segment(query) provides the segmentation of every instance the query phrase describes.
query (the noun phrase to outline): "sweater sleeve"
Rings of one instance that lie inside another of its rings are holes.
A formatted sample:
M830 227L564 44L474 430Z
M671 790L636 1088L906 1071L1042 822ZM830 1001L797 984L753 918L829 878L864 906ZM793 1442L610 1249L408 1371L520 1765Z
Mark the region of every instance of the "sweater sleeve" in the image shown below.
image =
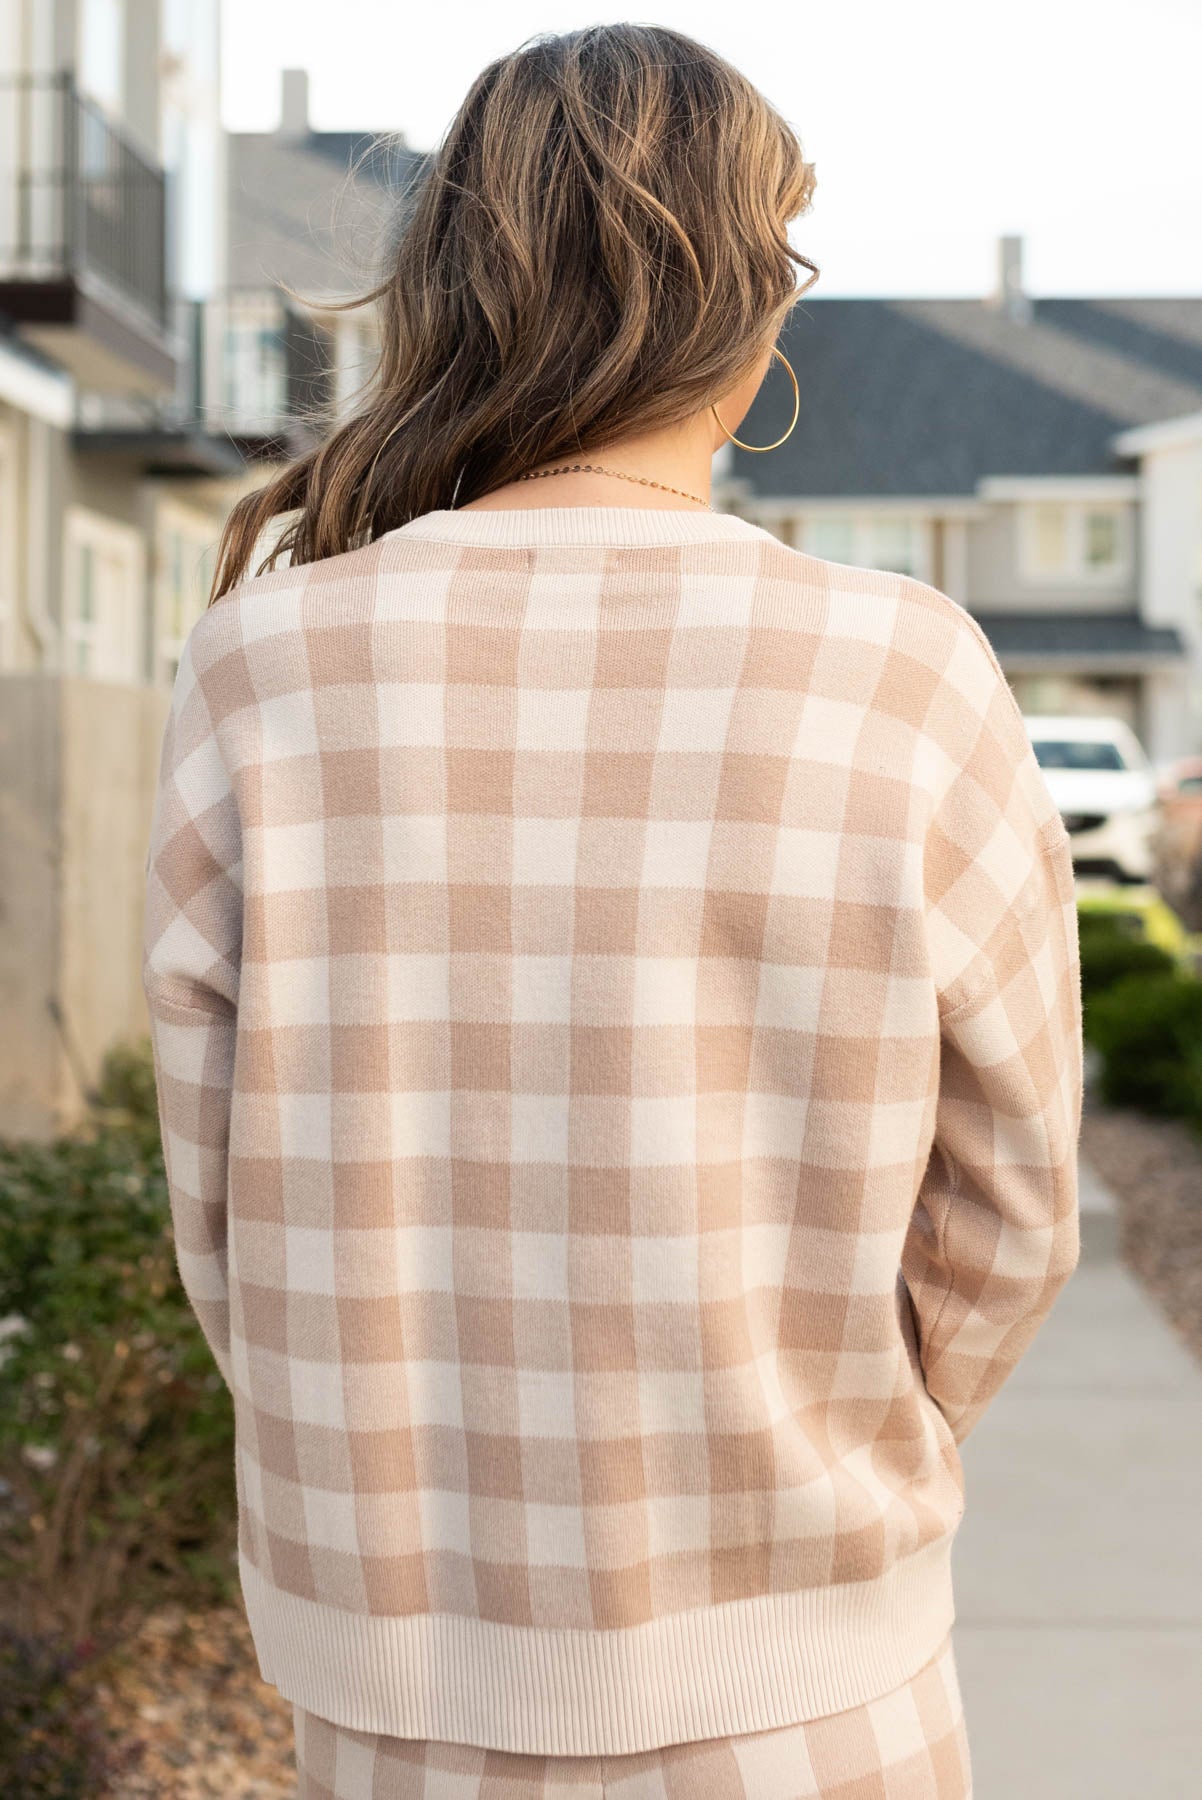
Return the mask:
M141 974L148 1008L160 1122L178 1268L182 1284L227 1386L231 1383L229 1301L227 1270L227 1172L242 928L240 818L216 732L193 662L194 632L182 653L163 738L147 855Z
M953 658L950 685L938 708L940 796L923 846L927 931L940 1015L940 1074L933 1145L904 1246L901 1270L913 1307L926 1387L961 1443L1030 1344L1079 1258L1077 1151L1083 1091L1083 1049L1076 902L1070 843L1040 769L1019 709L983 633L969 620Z

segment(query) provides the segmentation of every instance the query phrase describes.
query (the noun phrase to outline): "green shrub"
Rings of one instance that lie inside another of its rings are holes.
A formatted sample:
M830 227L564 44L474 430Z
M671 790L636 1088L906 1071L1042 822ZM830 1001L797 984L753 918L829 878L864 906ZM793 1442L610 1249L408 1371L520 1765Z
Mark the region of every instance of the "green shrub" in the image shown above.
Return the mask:
M156 1593L225 1598L232 1592L235 1507L232 1404L178 1280L148 1045L116 1052L106 1064L97 1108L81 1128L50 1143L0 1142L0 1581L8 1592L53 1598L55 1620L81 1636L107 1600L152 1587Z
M115 1045L104 1059L92 1114L96 1123L127 1134L138 1143L146 1156L158 1157L161 1150L153 1060L147 1039L140 1043Z
M1116 930L1091 926L1080 932L1081 987L1086 1031L1091 1034L1092 1001L1120 981L1131 976L1154 977L1173 975L1179 972L1178 960L1160 946L1133 938Z
M1146 933L1142 916L1138 913L1109 906L1103 907L1078 904L1077 915L1080 934L1095 933L1109 934L1133 941L1146 941Z
M1086 1014L1090 1038L1101 1056L1100 1095L1106 1103L1202 1122L1202 980L1178 973L1129 974L1096 996Z
M141 1742L118 1751L101 1719L94 1699L81 1679L95 1655L95 1645L83 1640L69 1645L52 1633L29 1634L0 1623L0 1793L12 1800L93 1800L112 1791L117 1778L139 1762L145 1748Z

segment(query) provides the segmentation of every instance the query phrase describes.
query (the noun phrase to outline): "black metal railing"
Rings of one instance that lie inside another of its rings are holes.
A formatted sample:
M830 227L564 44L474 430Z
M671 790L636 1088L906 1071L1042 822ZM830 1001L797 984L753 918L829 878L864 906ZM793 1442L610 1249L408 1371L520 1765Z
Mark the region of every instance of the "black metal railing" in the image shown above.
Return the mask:
M163 171L96 102L79 91L70 72L47 75L14 74L0 77L0 278L38 280L93 274L164 327L167 313L166 228L166 183Z

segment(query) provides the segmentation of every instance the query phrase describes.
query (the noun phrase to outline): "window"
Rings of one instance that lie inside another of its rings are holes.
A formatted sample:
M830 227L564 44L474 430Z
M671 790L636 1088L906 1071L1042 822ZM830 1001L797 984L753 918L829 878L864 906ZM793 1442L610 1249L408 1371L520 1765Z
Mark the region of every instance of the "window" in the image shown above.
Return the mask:
M188 633L206 605L215 564L219 527L205 515L178 505L164 503L159 514L156 594L155 666L154 681L170 686L175 680L181 650Z
M95 577L96 547L93 543L83 542L77 546L77 600L74 639L73 672L88 673L96 663L98 650L95 599Z
M803 546L810 554L829 560L851 563L856 561L856 537L855 520L848 518L811 519L806 521L803 530Z
M287 364L283 312L276 295L245 290L231 295L226 310L222 403L225 419L231 430L278 431L287 412Z
M928 580L928 521L903 514L841 512L810 515L802 520L800 547L810 554L829 560L863 567L888 570Z
M359 400L375 369L379 357L380 343L375 318L347 314L334 327L337 377L337 401L340 411L346 412Z
M1033 740L1034 753L1040 769L1105 771L1122 771L1128 767L1116 743L1102 741Z
M1085 514L1085 562L1090 569L1112 567L1119 559L1119 539L1117 514L1107 511L1096 511Z
M65 595L64 645L66 673L134 683L141 677L143 554L141 534L135 529L76 506L67 511L65 533Z
M919 558L917 522L908 518L884 516L868 522L868 534L871 566L910 575L916 575Z
M1035 537L1036 559L1038 567L1050 571L1061 571L1067 566L1068 556L1067 513L1063 506L1051 505L1038 505L1035 510Z
M15 656L16 534L17 507L16 496L16 460L12 434L5 428L0 426L0 672L11 667Z
M1196 499L1194 511L1194 549L1193 560L1194 594L1199 615L1202 615L1202 483L1196 491Z
M1128 572L1130 517L1128 506L1112 503L1056 502L1034 502L1020 511L1019 560L1023 578L1033 583L1119 578Z

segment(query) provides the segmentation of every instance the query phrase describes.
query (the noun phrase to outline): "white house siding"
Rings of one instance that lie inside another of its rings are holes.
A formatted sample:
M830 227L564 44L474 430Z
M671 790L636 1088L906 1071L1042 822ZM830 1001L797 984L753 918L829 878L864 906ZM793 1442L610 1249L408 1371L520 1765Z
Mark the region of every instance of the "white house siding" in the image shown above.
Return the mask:
M1190 650L1185 701L1189 720L1185 750L1193 751L1202 746L1202 421L1199 417L1196 432L1144 450L1142 467L1141 558L1143 569L1143 614L1149 623L1176 626Z
M973 610L984 612L1007 611L1055 614L1073 611L1130 613L1141 609L1138 546L1138 508L1133 498L1123 506L1135 552L1126 571L1115 575L1091 577L1087 583L1030 579L1021 564L1022 511L1028 501L990 501L968 529L967 584ZM1048 499L1056 498L1052 488Z

